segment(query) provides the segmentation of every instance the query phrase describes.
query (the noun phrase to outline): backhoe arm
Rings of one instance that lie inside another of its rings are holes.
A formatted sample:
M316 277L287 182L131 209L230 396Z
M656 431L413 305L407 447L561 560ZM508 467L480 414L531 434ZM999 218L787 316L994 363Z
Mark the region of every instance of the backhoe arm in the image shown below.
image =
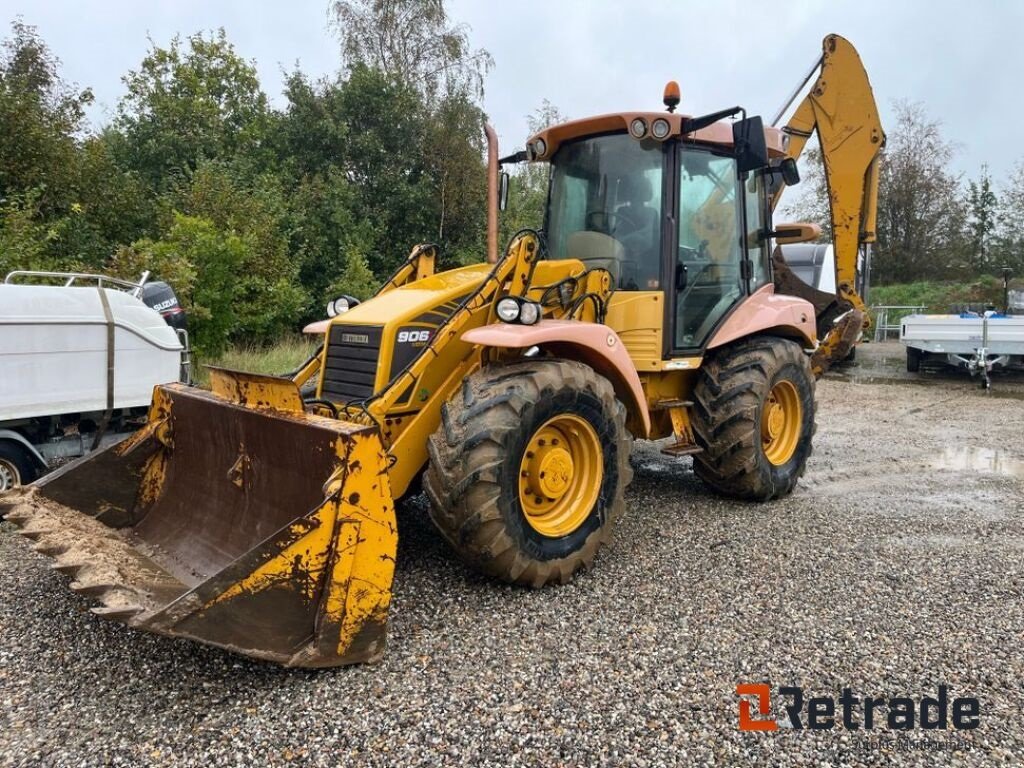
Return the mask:
M858 53L848 41L837 35L830 35L823 40L823 55L775 118L777 124L805 83L818 71L817 79L782 130L788 137L787 155L795 159L801 155L811 134L817 132L822 156L829 199L836 270L836 295L826 294L809 287L793 275L777 251L774 261L776 282L780 290L809 299L816 306L821 344L811 364L818 377L833 364L845 358L860 334L871 323L857 285L858 257L863 254L865 265L869 262L871 244L875 242L878 192L878 165L885 138L871 86ZM781 184L773 193L771 202L773 211L785 187Z

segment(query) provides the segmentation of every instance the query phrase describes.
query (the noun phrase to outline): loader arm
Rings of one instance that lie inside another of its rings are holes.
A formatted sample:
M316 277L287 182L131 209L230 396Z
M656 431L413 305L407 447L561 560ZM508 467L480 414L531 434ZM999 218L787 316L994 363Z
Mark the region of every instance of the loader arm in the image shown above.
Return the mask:
M821 344L811 363L817 377L833 364L845 358L861 333L870 323L858 281L858 259L863 255L865 267L869 264L871 244L875 243L878 193L878 165L885 138L871 86L858 53L846 39L834 34L824 38L822 55L776 116L773 124L778 124L804 86L817 72L817 79L781 130L788 136L787 156L796 159L800 157L810 137L817 132L821 151L829 200L836 273L836 291L834 295L815 290L801 281L789 270L778 251L773 258L776 284L780 291L810 300L816 309ZM785 188L781 182L771 195L771 208L775 209Z

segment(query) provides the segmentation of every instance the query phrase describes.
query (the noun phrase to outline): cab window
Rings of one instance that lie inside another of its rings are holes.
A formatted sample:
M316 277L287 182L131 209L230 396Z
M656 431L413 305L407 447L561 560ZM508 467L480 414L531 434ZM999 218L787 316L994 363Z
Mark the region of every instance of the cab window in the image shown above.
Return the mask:
M656 290L660 288L662 229L662 185L664 150L660 142L638 141L626 134L614 134L583 139L562 145L552 159L551 188L546 221L549 259L579 258L590 267L604 268L611 272L616 290Z

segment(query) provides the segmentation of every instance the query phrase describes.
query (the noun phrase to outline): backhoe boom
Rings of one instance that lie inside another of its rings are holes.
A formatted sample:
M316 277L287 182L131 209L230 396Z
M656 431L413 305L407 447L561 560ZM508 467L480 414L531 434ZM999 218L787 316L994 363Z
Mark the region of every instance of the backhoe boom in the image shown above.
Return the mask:
M846 39L834 34L823 39L823 55L816 66L819 71L817 79L782 129L788 138L786 153L793 160L800 157L810 137L816 132L819 140L829 198L836 276L836 294L830 295L810 288L796 278L777 254L775 259L776 283L783 292L807 298L816 306L821 347L812 363L816 376L846 356L859 335L870 323L858 283L858 261L862 256L865 272L870 259L870 245L875 242L878 192L878 165L885 138L871 86L857 51ZM773 193L771 203L774 211L785 187L781 184ZM776 117L776 124L788 108L786 103ZM813 67L804 84L814 75Z

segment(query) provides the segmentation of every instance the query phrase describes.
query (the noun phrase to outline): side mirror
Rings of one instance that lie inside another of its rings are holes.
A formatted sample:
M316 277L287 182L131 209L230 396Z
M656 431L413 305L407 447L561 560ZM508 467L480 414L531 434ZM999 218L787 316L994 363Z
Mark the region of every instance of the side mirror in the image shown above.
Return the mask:
M796 160L790 156L781 161L778 170L783 180L787 186L796 186L800 181L800 176Z
M504 171L502 171L499 177L499 185L498 204L499 210L504 211L507 209L508 200L510 185L510 177L508 173Z
M769 165L769 160L762 119L759 115L736 121L732 126L734 148L736 156L738 172L742 174L761 169Z
M768 237L773 237L778 245L785 245L815 241L821 236L821 228L818 224L801 222L780 224L776 230L768 233Z

